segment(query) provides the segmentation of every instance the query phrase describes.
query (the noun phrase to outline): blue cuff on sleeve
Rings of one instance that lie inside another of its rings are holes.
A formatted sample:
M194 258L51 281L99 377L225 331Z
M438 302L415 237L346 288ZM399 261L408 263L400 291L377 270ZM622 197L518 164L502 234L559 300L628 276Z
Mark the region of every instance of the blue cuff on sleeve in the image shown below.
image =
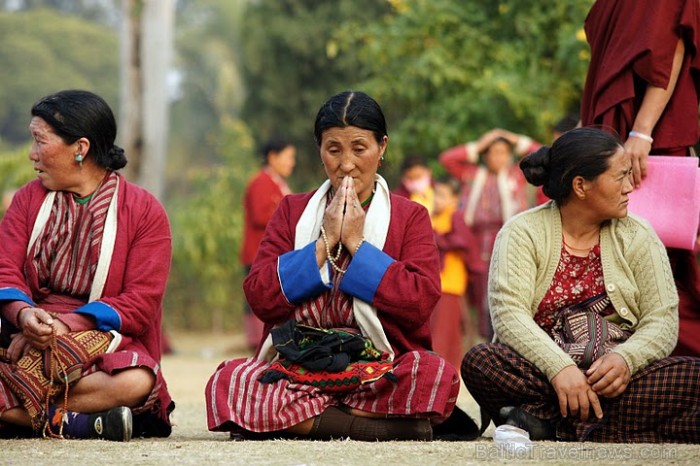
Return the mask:
M317 265L315 251L316 243L313 242L301 249L288 252L280 256L278 260L278 275L282 291L289 303L299 303L317 296L331 288L331 283L324 283Z
M121 327L121 319L118 313L111 307L99 301L94 301L74 310L75 313L88 315L93 317L96 322L97 329L103 331L109 331L111 330L120 331Z
M353 257L347 270L340 284L340 290L358 298L368 303L372 303L377 289L387 269L395 260L373 245L367 242L363 242L357 252Z
M15 288L5 287L7 288L0 288L0 301L22 301L33 307L36 305L31 298L25 293L19 289Z

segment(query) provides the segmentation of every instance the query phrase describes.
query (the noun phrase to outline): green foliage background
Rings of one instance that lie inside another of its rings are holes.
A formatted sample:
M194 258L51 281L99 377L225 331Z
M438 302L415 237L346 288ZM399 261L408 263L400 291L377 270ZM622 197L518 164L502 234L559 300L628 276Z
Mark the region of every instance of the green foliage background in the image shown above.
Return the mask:
M12 13L0 12L0 111L0 139L11 144L26 143L29 109L38 98L61 89L84 89L99 93L118 113L119 47L117 33L109 28L49 9L39 9Z
M27 156L28 148L23 147L13 150L4 152L0 152L0 181L0 198L6 193L11 193L19 187L25 184L35 176L31 166L27 160ZM4 206L0 205L0 220L4 213Z
M198 330L238 328L244 301L241 285L243 272L238 260L243 221L242 200L246 182L259 167L258 146L272 134L287 134L297 145L298 166L290 183L297 192L317 186L324 177L313 138L313 122L318 108L329 96L346 89L363 90L377 99L386 112L390 137L388 161L383 170L390 183L396 182L399 163L406 153L422 153L434 162L441 150L478 137L482 132L498 126L548 142L552 125L568 112L576 111L588 64L588 48L581 28L593 0L555 2L544 0L256 0L178 0L177 5L175 66L180 82L172 105L170 150L168 157L166 207L170 215L174 239L173 266L166 302L166 326ZM17 187L33 176L26 155L28 114L31 104L41 96L62 88L85 88L103 95L117 113L119 61L118 32L115 26L119 2L105 3L35 0L22 2L22 11L6 11L6 2L0 2L0 173L0 188Z

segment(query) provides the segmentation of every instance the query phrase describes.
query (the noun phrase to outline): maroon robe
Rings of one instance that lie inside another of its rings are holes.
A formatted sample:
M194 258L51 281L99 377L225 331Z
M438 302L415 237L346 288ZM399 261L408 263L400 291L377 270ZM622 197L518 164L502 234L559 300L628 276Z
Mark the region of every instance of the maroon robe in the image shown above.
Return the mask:
M268 166L259 171L247 186L244 198L244 209L245 213L243 243L240 254L241 262L247 271L252 264L256 255L267 225L283 197L291 192L283 178L273 173ZM255 316L246 302L244 317L244 325L246 336L246 341L249 348L256 349L261 339L264 327L262 321Z
M591 49L591 60L582 99L581 118L583 126L597 125L616 131L622 139L626 139L642 102L647 84L666 89L668 85L677 41L682 38L685 44L685 55L674 92L651 135L654 139L651 154L664 154L695 145L700 135L698 123L698 97L700 93L700 3L696 0L597 0L591 9L585 23L585 29Z
M267 225L283 197L289 193L289 189L280 177L276 180L270 173L268 169L261 169L247 186L244 199L245 219L243 242L240 259L243 266L250 266L253 262Z
M115 353L100 355L86 373L100 370L109 373L130 367L140 366L152 369L157 379L155 387L147 402L156 416L167 426L168 434L170 425L168 411L171 401L160 367L161 353L161 340L162 302L169 273L172 249L169 222L163 206L150 193L119 176L117 219L118 223L114 250L102 297L97 301L116 312L120 326L114 329L124 336L122 343ZM74 331L95 328L95 321L75 312L84 303L74 299L57 301L50 296L40 298L39 283L32 281L27 282L23 273L31 232L47 190L37 180L29 183L16 193L13 203L0 224L0 288L13 288L22 292L48 311L62 314L61 319ZM18 306L15 302L0 303L0 311L6 322L16 325L18 311L27 304ZM0 397L0 412L18 405L13 396Z

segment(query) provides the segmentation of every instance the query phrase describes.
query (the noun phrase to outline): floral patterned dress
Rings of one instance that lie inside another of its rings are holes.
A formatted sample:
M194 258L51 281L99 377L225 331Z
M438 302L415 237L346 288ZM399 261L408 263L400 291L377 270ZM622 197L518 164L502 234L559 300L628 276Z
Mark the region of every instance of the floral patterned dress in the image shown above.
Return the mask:
M549 333L554 325L557 311L563 307L579 303L605 292L602 266L599 243L591 249L586 257L572 255L562 246L561 256L551 285L540 304L534 319L539 326ZM610 304L601 314L605 316L614 313L614 308Z

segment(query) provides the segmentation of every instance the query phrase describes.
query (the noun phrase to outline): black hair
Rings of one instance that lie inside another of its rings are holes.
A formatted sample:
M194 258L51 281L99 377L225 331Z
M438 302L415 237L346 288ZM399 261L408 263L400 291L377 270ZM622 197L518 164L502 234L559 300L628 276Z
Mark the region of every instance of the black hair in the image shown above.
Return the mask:
M401 173L403 173L412 168L417 167L422 167L429 168L425 158L421 155L417 154L412 154L405 157L401 165L400 169Z
M320 147L323 132L330 128L354 126L362 129L371 131L374 135L377 142L381 143L387 132L385 118L380 106L373 98L362 92L349 90L337 94L326 101L319 110L314 124L314 135L316 143Z
M291 141L287 138L283 136L279 135L274 135L267 140L261 147L260 152L264 163L268 163L268 157L271 152L279 153L286 148L293 145Z
M578 124L579 119L578 115L572 113L564 116L557 122L553 128L553 131L562 134L573 129L575 129Z
M435 185L439 185L438 184L447 186L449 188L453 195L457 196L460 194L462 187L462 183L457 179L449 175L442 175L435 180Z
M575 177L580 176L587 180L592 181L609 168L609 160L621 147L621 141L614 135L596 128L586 127L571 130L565 133L550 146L544 146L521 160L520 167L529 183L538 186L543 186L544 194L561 205L567 201L572 192L572 184Z
M515 150L514 149L514 146L512 142L504 137L499 136L492 141L491 141L486 148L484 148L480 154L482 157L489 152L489 151L493 145L500 142L504 143L508 145L511 151Z
M42 98L34 104L31 110L31 115L43 119L66 144L72 144L83 137L89 140L90 146L88 153L83 155L91 155L97 164L108 169L117 170L124 167L127 162L124 150L114 144L117 132L117 125L112 111L108 104L99 96L88 91L80 90L64 90Z

